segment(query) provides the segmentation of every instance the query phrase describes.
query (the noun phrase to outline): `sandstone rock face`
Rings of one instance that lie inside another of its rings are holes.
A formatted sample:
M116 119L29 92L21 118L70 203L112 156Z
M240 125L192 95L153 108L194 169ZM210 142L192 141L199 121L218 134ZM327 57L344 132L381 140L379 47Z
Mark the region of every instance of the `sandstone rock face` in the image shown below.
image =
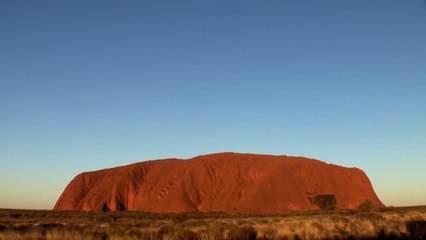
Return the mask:
M54 210L110 211L135 210L140 210L152 212L176 212L195 211L208 212L215 211L237 213L279 213L296 210L310 210L319 208L313 203L314 196L322 194L335 194L337 201L337 207L343 209L353 209L366 200L370 199L376 208L385 207L376 195L368 178L364 172L356 168L347 168L322 162L317 160L300 157L229 153L215 154L200 156L187 160L171 159L148 161L114 168L78 174L69 184L55 205Z

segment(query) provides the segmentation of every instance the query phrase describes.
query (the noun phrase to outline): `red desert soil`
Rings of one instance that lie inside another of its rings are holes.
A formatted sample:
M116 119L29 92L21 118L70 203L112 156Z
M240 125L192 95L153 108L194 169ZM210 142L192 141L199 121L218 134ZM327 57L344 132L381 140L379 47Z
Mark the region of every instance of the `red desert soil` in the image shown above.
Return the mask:
M188 160L172 159L156 160L137 163L104 170L82 173L75 177L67 187L55 205L54 210L113 211L130 210L140 210L152 212L183 212L188 211L242 213L281 213L286 211L319 209L311 200L318 194L335 194L337 201L337 207L341 209L353 209L368 199L372 201L374 206L380 208L384 206L376 195L368 178L362 170L355 168L347 168L322 162L317 160L299 157L230 153L219 153L200 156Z

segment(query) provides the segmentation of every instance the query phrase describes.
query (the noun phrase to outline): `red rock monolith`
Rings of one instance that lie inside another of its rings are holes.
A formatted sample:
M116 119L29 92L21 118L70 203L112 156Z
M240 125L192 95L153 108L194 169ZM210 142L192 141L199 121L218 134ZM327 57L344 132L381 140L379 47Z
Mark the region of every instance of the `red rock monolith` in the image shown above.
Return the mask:
M315 196L323 194L335 194L337 201L337 208L344 209L354 209L369 198L376 208L384 207L383 203L378 199L366 174L359 169L342 167L317 160L299 157L230 153L219 153L200 156L188 160L170 159L147 161L114 168L82 173L75 177L66 188L55 205L54 210L112 211L133 210L141 210L151 212L184 212L188 211L242 213L280 213L288 211L319 209L312 201Z

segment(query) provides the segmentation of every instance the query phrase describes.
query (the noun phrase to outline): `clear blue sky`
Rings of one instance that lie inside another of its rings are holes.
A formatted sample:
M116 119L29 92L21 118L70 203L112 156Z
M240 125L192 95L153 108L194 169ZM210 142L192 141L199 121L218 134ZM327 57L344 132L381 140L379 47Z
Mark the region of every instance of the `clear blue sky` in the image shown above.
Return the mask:
M122 165L143 160L172 157L187 158L202 154L226 151L305 156L344 166L357 166L368 174L381 200L388 205L426 205L426 3L421 0L406 0L344 1L340 0L200 1L82 1L30 1L2 0L0 4L0 208L52 208L62 191L78 172Z

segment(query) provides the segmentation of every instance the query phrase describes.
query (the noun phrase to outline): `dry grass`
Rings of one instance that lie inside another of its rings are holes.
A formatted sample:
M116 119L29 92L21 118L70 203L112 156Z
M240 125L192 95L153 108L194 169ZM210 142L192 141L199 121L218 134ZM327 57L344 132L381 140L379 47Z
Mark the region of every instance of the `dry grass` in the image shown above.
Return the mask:
M379 211L313 211L288 213L284 215L233 215L221 213L193 213L165 214L138 212L97 213L93 212L65 211L48 211L14 210L0 209L0 240L29 239L39 240L74 239L112 240L125 239L159 240L192 239L210 240L231 239L390 239L426 239L426 205L418 207L390 208Z

